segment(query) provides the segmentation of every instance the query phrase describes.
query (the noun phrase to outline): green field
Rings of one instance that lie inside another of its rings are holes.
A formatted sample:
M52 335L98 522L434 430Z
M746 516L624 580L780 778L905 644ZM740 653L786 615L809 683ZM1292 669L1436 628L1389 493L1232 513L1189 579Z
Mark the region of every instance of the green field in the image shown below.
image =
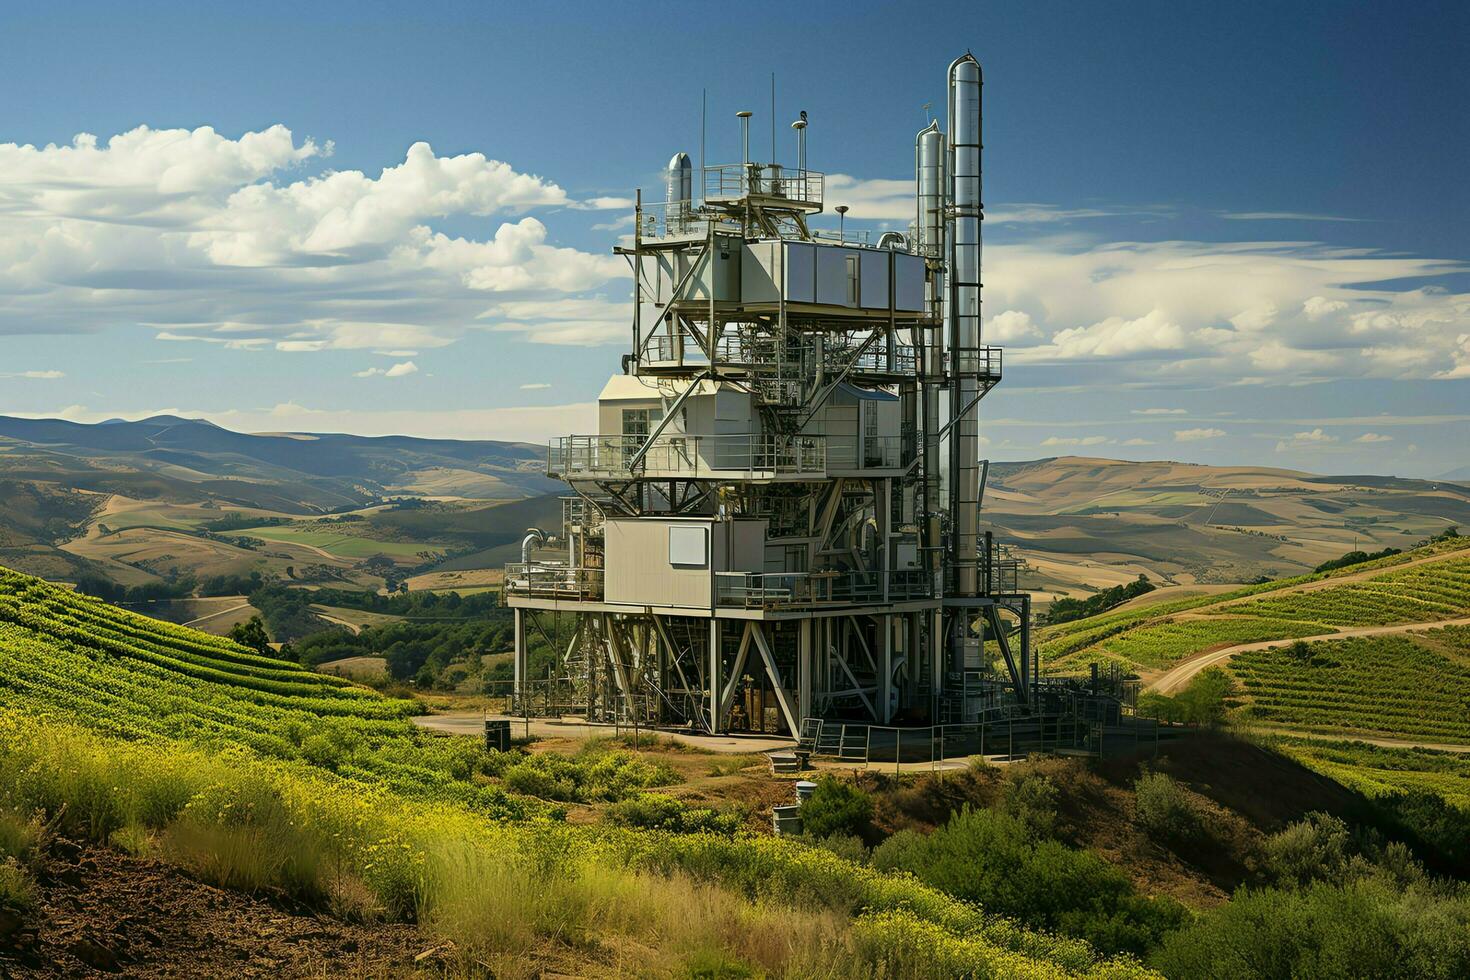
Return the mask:
M1383 747L1360 742L1282 737L1267 737L1268 744L1331 779L1372 797L1389 793L1419 791L1435 794L1464 809L1470 810L1470 754L1430 750Z
M905 876L888 875L818 847L768 835L569 826L548 800L609 801L629 798L672 779L668 766L591 743L578 756L487 752L476 740L421 734L406 720L414 705L247 651L228 641L130 613L27 576L0 570L0 825L41 826L181 867L204 881L370 921L407 921L452 951L450 975L538 976L537 957L551 955L558 973L605 975L633 949L641 976L960 977L1157 977L1133 960L1103 958L1085 942L1034 931Z
M1341 639L1239 653L1229 663L1228 670L1239 680L1247 702L1238 716L1296 730L1402 738L1417 738L1431 742L1470 743L1470 627L1451 627L1422 632Z
M1092 662L1116 662L1131 670L1162 670L1193 654L1236 644L1319 635L1353 627L1440 621L1470 615L1470 540L1460 538L1358 566L1245 587L1229 593L1198 596L1103 614L1048 629L1041 635L1040 654L1048 670L1074 671ZM1335 586L1303 588L1313 583L1369 573L1369 577ZM1437 560L1405 568L1396 567L1428 556Z
M415 558L424 551L443 555L443 547L423 543L409 542L386 542L344 533L335 529L320 529L308 526L291 525L240 529L232 534L287 544L298 544L321 549L334 556L347 559L362 559L380 555L396 558Z

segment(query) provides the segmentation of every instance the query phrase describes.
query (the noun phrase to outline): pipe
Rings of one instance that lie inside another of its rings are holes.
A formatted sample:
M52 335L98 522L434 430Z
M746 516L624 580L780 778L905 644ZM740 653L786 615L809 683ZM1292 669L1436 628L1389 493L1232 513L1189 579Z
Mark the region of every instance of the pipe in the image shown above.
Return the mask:
M944 377L943 353L944 333L937 325L943 314L945 270L943 262L945 193L945 135L935 120L915 137L916 204L915 249L924 257L929 274L926 280L926 309L935 326L916 330L914 344L919 356L920 389L919 394L920 431L923 442L924 469L919 489L926 562L929 573L937 576L941 565L939 548L941 543L938 515L943 505L940 496L941 448L940 395Z
M981 196L981 65L969 52L952 63L949 70L949 165L950 216L947 243L949 273L946 318L950 349L949 381L952 406L966 406L981 393L973 370L964 370L980 345L980 281L982 201ZM951 540L956 594L969 597L979 593L979 437L978 412L957 417L950 440L950 472Z
M529 528L522 542L521 548L522 564L531 564L531 555L533 548L546 546L547 537L543 531L537 528Z

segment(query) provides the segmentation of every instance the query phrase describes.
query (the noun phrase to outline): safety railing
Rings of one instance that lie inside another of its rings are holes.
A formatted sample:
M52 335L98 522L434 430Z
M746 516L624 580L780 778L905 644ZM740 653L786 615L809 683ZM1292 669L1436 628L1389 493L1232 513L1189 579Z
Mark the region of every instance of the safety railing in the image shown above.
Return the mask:
M785 168L779 165L766 165L752 163L706 166L703 171L705 200L731 200L751 195L785 199L793 203L820 206L823 200L825 175L819 172Z
M600 568L579 568L562 565L539 563L513 563L506 565L503 590L506 595L546 598L600 599L603 594L604 570Z
M853 571L778 573L715 572L716 603L721 606L749 608L774 608L837 604L866 604L926 598L932 594L932 582L928 574L920 570L903 570L886 573Z
M664 434L649 443L646 437L633 435L572 435L550 441L548 449L548 475L556 477L626 477L635 471L644 476L689 478L742 476L753 479L787 476L822 476L827 472L826 441L823 437L801 436L792 438L753 434L704 435Z
M836 365L852 363L852 371L858 373L891 374L914 374L917 365L915 348L908 345L896 345L892 353L892 358L886 349L875 348L865 351L855 359L845 360L839 355L831 359Z
M948 373L977 376L982 379L1000 380L1002 372L1002 348L998 347L953 348L945 352L945 368Z

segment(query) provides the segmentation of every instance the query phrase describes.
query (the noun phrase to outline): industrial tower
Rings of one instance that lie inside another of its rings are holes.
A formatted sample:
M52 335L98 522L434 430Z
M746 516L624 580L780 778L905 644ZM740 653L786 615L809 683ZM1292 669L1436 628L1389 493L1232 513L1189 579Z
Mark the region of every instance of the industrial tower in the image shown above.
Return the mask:
M1003 702L1027 710L1033 698L1029 597L1017 588L1018 565L979 526L987 463L979 457L979 403L1001 378L1001 351L981 340L981 65L968 53L949 67L947 129L935 121L916 136L916 214L908 232L878 237L812 230L809 220L824 211L824 174L806 168L806 113L795 122L796 166L750 160L748 112L739 113L743 150L740 163L695 168L684 152L672 159L663 203L638 203L631 244L617 249L633 271L632 348L598 398L598 434L564 436L549 445L548 473L571 484L560 534L528 533L521 562L507 567L504 597L515 613L515 713L584 713L591 719L717 731L800 731L808 718L916 726L970 721ZM529 676L528 642L534 635L554 646L558 661L547 676Z

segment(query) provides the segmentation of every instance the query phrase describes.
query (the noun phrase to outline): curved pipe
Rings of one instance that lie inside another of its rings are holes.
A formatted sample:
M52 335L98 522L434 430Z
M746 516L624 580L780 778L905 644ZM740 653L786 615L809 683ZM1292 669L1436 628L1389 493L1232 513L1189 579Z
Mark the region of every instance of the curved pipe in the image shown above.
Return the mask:
M529 528L522 542L521 548L522 562L529 565L533 548L546 546L547 538L544 532L537 528Z
M902 250L906 250L906 239L903 233L894 231L890 231L882 234L876 246L881 249Z

